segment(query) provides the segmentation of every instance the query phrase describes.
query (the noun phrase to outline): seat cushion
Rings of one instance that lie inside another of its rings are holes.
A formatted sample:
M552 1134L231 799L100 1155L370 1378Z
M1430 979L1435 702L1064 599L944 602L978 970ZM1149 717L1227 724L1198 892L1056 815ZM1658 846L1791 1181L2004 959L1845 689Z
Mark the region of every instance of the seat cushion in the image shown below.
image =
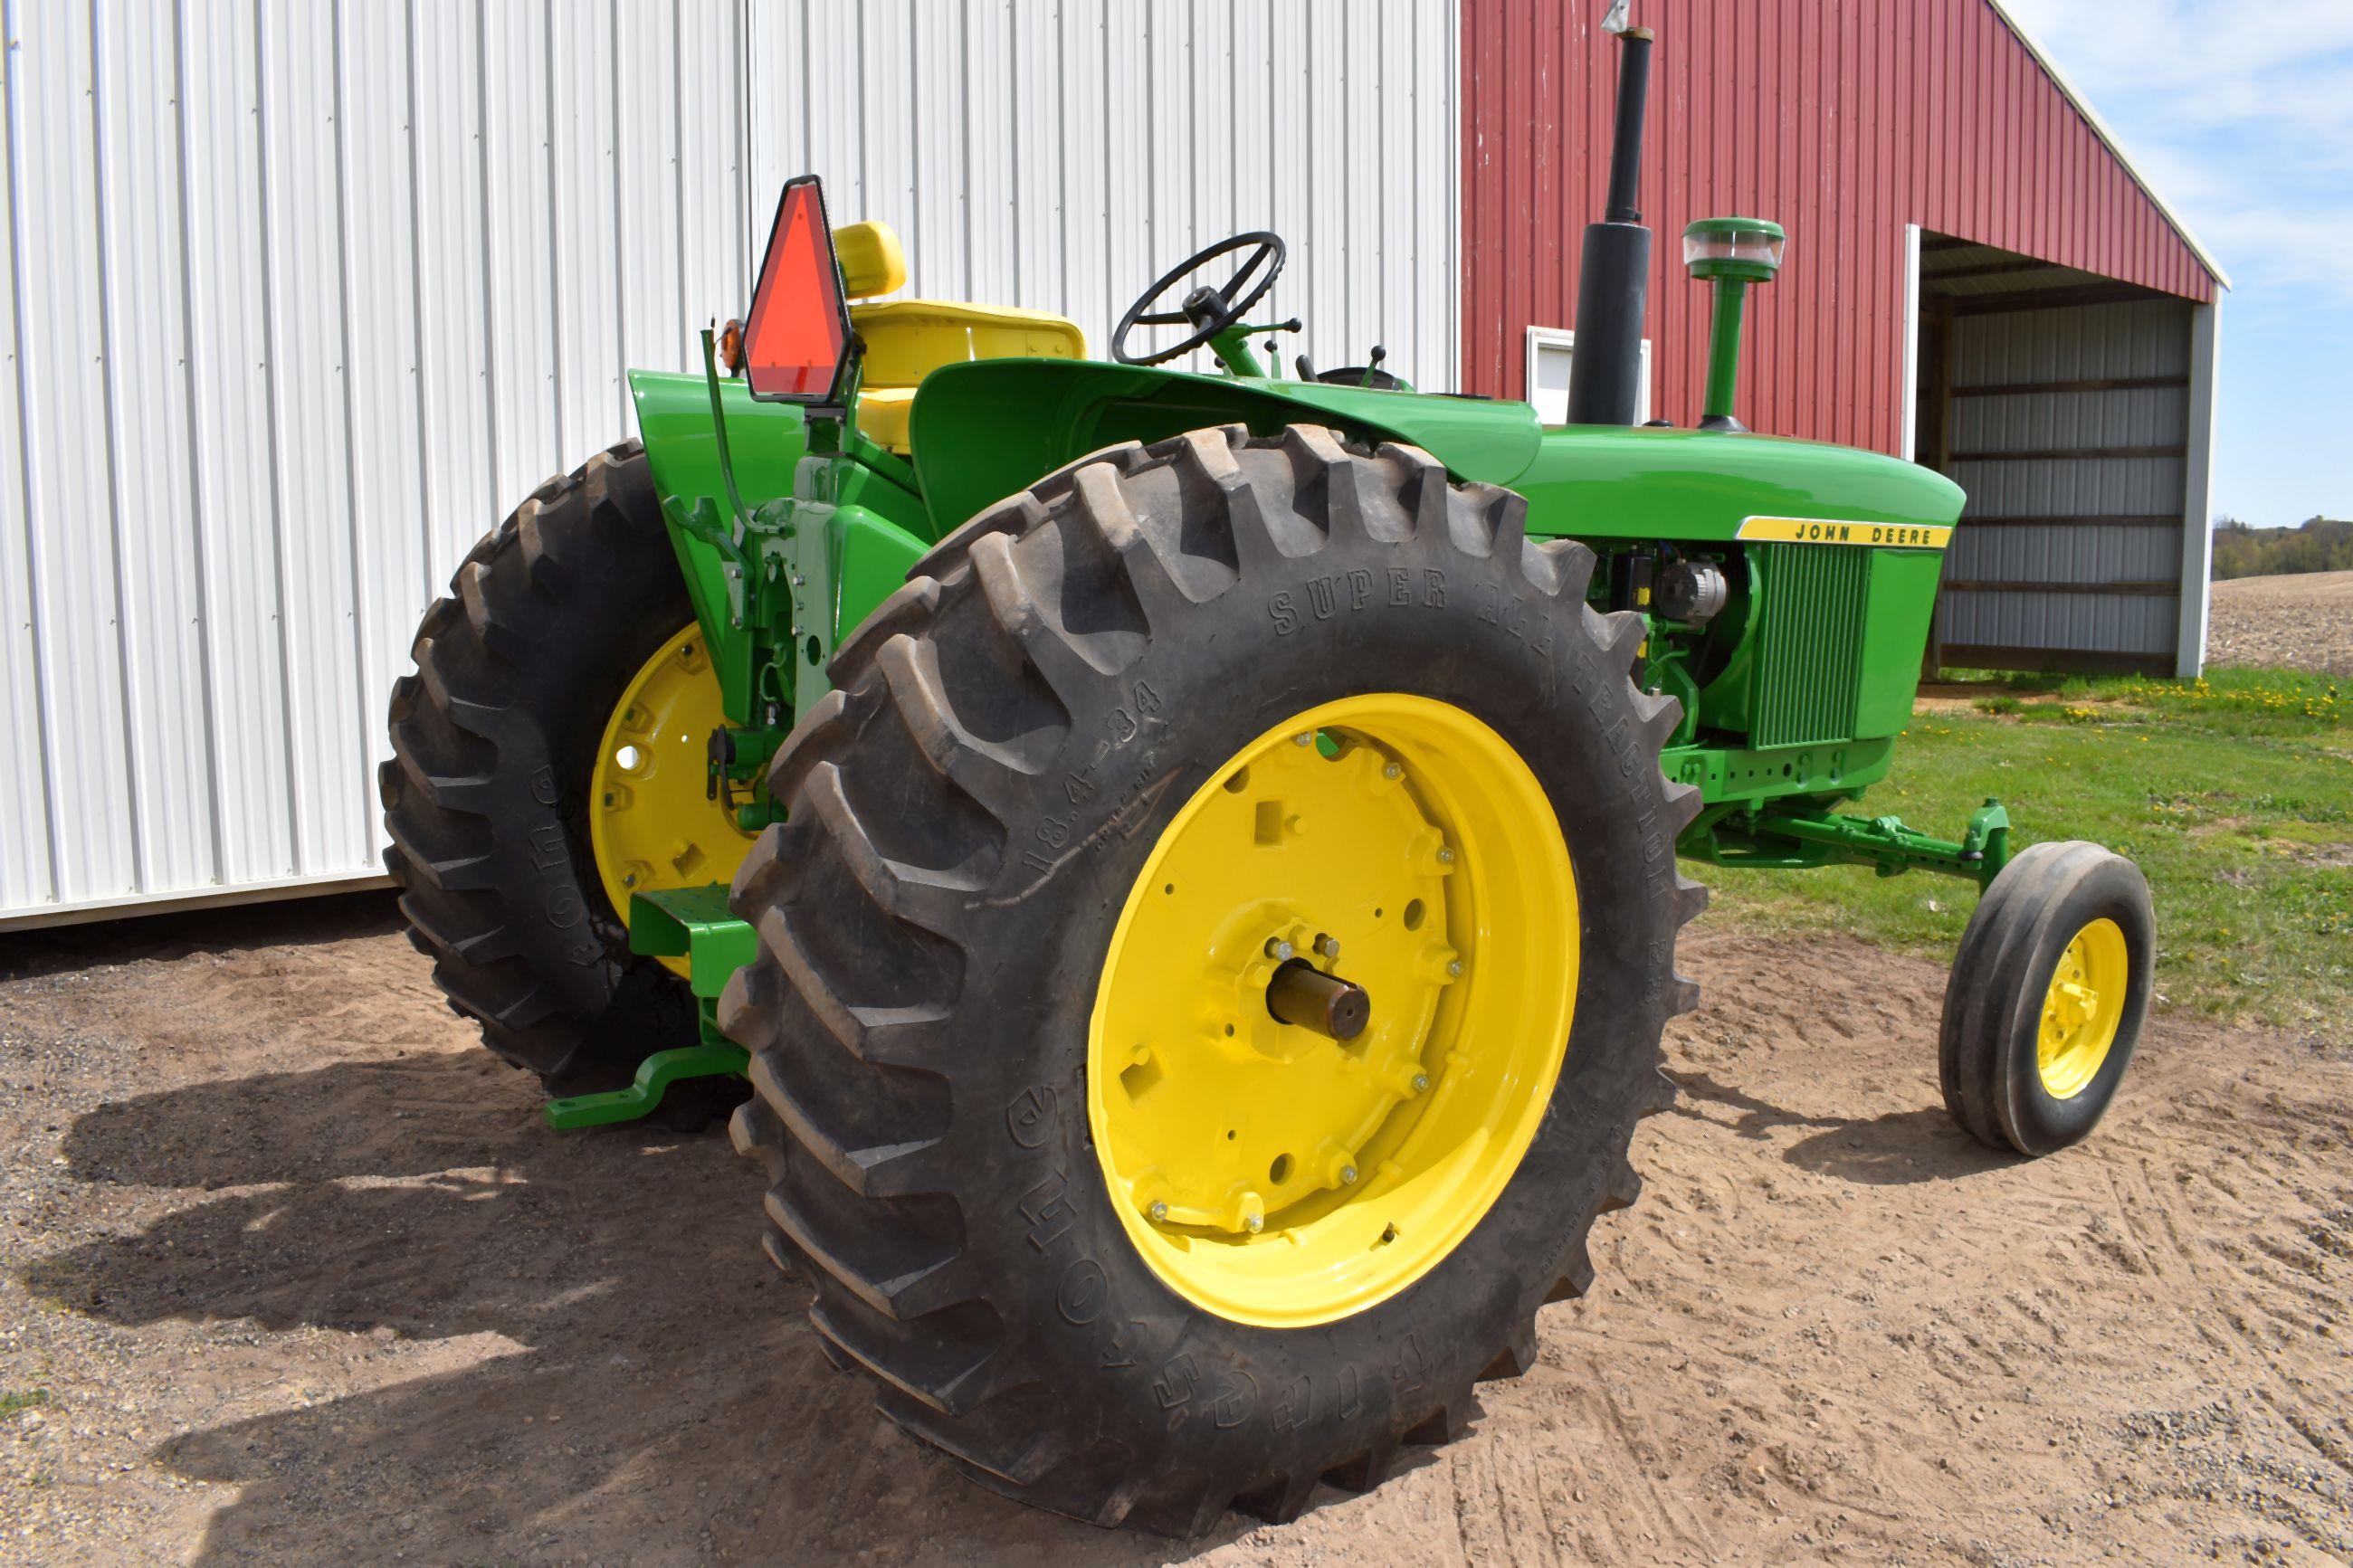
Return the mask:
M913 387L876 387L865 384L860 390L858 413L858 430L873 441L904 457L912 452L908 426L916 389Z
M865 343L864 384L868 389L913 388L934 369L946 363L1002 357L1085 358L1084 333L1069 319L1039 311L942 300L905 300L851 307L852 324Z

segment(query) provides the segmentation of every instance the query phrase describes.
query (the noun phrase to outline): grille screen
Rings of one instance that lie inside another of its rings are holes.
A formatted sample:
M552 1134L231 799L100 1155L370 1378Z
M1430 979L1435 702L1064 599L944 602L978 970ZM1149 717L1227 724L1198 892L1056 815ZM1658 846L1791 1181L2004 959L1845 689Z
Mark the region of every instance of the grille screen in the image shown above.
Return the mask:
M1764 618L1761 658L1752 719L1751 743L1758 748L1845 741L1853 733L1871 563L1874 551L1844 547L1781 543L1763 546Z

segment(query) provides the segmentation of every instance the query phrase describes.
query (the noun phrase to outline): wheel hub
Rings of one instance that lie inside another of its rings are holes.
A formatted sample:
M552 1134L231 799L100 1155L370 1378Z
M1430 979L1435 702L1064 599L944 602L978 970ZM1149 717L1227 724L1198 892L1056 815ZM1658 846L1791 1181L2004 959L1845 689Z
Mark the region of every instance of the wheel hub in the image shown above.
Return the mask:
M1111 1191L1139 1248L1176 1289L1226 1315L1251 1321L1324 1321L1393 1293L1444 1257L1500 1193L1525 1147L1557 1071L1576 978L1575 883L1552 810L1525 764L1491 729L1461 710L1420 698L1379 695L1325 705L1244 748L1207 783L1165 831L1127 902L1106 960L1094 1016L1089 1104Z
M1268 983L1267 1008L1279 1023L1295 1026L1344 1044L1355 1039L1370 1021L1370 997L1363 988L1333 973L1322 973L1304 961L1294 959L1281 965ZM1329 944L1336 951L1335 940Z
M2123 932L2114 921L2103 919L2089 923L2075 934L2061 956L2046 992L2038 1027L2037 1067L2044 1089L2055 1100L2065 1100L2080 1092L2096 1077L2110 1050L2120 1024L2128 973L2128 962Z

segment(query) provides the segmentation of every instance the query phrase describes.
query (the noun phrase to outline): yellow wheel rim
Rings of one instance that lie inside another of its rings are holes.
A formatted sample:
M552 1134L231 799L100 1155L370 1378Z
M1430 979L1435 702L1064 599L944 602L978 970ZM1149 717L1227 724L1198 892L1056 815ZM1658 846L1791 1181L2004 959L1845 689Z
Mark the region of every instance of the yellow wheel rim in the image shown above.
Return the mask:
M603 731L590 779L592 848L599 875L613 907L627 922L632 893L731 880L753 840L721 802L707 797L708 736L723 721L720 687L697 624L691 623L649 657L626 688ZM659 961L683 977L687 973L683 958Z
M1113 1201L1136 1249L1171 1289L1208 1311L1245 1323L1294 1328L1336 1320L1393 1296L1443 1261L1499 1198L1532 1142L1558 1077L1574 1005L1580 946L1577 893L1567 845L1536 776L1502 736L1463 710L1419 697L1379 693L1318 706L1259 737L1225 763L1164 830L1126 900L1110 942L1092 1017L1087 1084L1094 1144ZM1266 989L1282 962L1305 962L1370 994L1370 1023L1346 1042L1277 1019Z
M2130 968L2124 933L2114 921L2100 918L2077 931L2061 957L2045 994L2040 1020L2037 1047L2038 1068L2043 1089L2055 1100L2066 1100L2082 1091L2097 1076L2114 1043L2122 1016Z

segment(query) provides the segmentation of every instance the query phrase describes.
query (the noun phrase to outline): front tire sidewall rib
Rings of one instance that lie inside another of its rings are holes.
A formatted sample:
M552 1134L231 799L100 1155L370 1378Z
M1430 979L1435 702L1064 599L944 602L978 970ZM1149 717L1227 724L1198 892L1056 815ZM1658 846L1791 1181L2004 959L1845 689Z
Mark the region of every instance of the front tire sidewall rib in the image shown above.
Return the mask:
M818 1279L814 1321L839 1357L875 1375L885 1412L997 1490L1083 1519L1197 1533L1236 1501L1278 1519L1295 1513L1319 1479L1377 1483L1400 1442L1451 1437L1468 1418L1473 1381L1532 1363L1535 1309L1590 1279L1584 1237L1595 1214L1633 1199L1625 1152L1636 1119L1667 1100L1657 1046L1663 1021L1696 998L1672 971L1673 934L1702 898L1675 874L1672 845L1697 796L1663 782L1656 761L1676 710L1628 682L1640 623L1583 605L1592 557L1580 544L1526 542L1521 498L1488 486L1456 486L1417 448L1344 449L1328 431L1254 439L1237 427L1098 454L976 520L938 549L837 659L835 694L792 739L773 776L791 820L764 837L736 881L736 909L761 930L762 953L723 1004L723 1024L753 1049L756 1100L738 1115L737 1141L768 1162L771 1215ZM1455 1251L1399 1294L1338 1321L1290 1331L1243 1326L1174 1295L1126 1237L1090 1139L1085 1078L1091 1011L1117 915L1161 830L1222 762L1266 730L1319 703L1366 691L1403 691L1458 705L1503 734L1542 782L1571 852L1582 922L1577 1006L1560 1079L1530 1149L1499 1200Z

